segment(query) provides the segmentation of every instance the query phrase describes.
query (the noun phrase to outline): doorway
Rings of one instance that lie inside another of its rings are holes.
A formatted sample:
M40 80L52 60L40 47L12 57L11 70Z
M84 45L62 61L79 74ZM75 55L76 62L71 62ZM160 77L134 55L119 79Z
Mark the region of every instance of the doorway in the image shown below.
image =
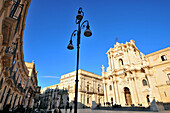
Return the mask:
M150 105L150 102L149 95L146 96L148 105Z
M125 97L126 103L126 105L131 105L132 103L131 94L129 88L125 87L124 90Z

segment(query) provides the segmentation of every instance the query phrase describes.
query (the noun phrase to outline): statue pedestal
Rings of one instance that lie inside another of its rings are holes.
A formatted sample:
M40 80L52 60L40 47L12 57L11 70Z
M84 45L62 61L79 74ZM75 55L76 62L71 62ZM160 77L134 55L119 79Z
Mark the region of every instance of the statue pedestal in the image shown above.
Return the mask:
M95 101L92 101L92 109L94 109L98 106L97 105Z

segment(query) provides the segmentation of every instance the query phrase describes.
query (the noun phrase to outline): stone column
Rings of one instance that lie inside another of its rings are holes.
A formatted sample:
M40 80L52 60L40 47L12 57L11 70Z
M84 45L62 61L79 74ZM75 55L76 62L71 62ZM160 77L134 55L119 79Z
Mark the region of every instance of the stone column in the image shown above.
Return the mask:
M138 92L137 91L135 81L135 76L132 80L133 88L134 86L133 90L135 97L136 102L135 103L137 106L139 103Z
M106 83L104 83L104 91L105 95L104 93L105 100L105 103L108 102L107 95Z
M132 104L135 104L136 103L134 97L135 99L135 96L133 92L131 91L134 91L131 79L133 78L129 77L129 83L130 89L129 87L130 90L132 102Z
M111 59L111 55L109 54L108 53L108 57L109 65L110 69L112 69Z
M111 56L111 61L112 71L113 71L115 67L114 66L114 60L112 54Z
M112 82L113 95L113 104L116 104L116 98L115 91L114 82Z
M141 104L141 99L140 96L141 98L138 85L137 77L134 77L135 86L137 95L138 100L138 104Z
M120 103L119 98L119 92L117 84L117 81L115 79L115 88L116 96L117 104L119 104Z

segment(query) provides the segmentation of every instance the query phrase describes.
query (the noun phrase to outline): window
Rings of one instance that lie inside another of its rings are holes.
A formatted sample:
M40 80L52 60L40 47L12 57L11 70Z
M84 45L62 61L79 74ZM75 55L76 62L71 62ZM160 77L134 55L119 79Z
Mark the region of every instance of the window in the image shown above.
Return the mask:
M120 66L124 65L123 60L121 59L119 59L119 62Z
M166 61L167 59L168 58L164 55L161 56L162 61Z
M0 82L0 90L2 88L3 82L3 77Z
M87 85L87 91L89 91L89 85Z
M89 104L89 97L87 97L87 104Z
M147 86L147 81L144 79L142 80L143 86Z
M170 81L170 73L167 74L167 75Z
M112 90L112 86L110 84L110 90Z

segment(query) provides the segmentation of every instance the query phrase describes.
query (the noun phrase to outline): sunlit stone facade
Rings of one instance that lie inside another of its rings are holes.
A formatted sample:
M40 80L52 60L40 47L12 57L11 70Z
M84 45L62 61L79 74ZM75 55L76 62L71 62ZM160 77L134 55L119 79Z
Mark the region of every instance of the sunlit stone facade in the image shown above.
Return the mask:
M152 71L153 75L154 79L155 77L156 84L152 84L152 80L151 83L151 85L155 86L155 89L153 89L153 96L155 97L157 101L163 102L164 104L165 109L170 109L170 47L163 49L152 53L147 55L146 56L147 60L148 58L149 65ZM159 92L156 94L155 94L156 92L154 91L156 88Z
M37 73L35 70L35 64L33 63L29 63L34 66L32 67L34 68L29 68L31 67L25 64L30 64L24 62L23 45L23 35L25 26L25 22L28 9L30 4L30 0L0 0L0 110L2 110L6 105L10 105L10 108L16 108L16 106L20 105L24 105L25 107L32 108L34 102L32 101L37 91L36 92L37 84ZM33 81L30 81L32 77ZM32 94L32 96L29 95Z
M135 44L135 40L131 40L131 41L124 44L116 42L116 45L114 45L114 48L110 48L107 53L108 57L108 65L106 72L104 66L102 66L102 73L104 88L104 98L105 103L107 102L115 104L120 104L123 106L128 106L133 105L137 106L139 105L146 106L150 105L150 104L154 97L157 101L163 102L165 103L170 102L170 87L169 82L170 78L167 77L169 77L170 69L170 48L167 48L145 56L142 52L139 51ZM164 54L165 56L166 61L162 61L162 58Z
M99 103L103 105L104 100L104 96L102 78L101 76L81 69L79 69L78 80L79 78L78 87L78 108L87 107L91 107L92 105L92 101L94 100L98 105ZM75 93L75 85L76 75L76 71L74 71L61 76L59 88L62 89L67 89L69 94L69 100L70 102L74 101Z

